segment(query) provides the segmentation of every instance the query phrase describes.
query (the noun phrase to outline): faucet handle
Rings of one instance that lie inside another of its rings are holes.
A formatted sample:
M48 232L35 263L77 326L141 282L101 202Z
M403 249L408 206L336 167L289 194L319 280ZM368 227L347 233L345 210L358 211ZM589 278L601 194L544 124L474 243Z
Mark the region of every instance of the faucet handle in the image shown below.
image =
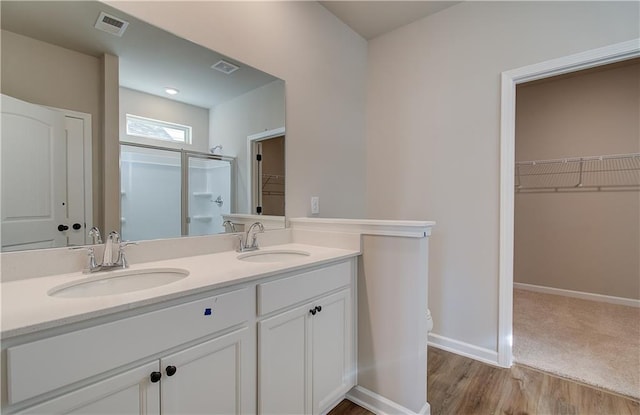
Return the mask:
M127 246L132 245L138 245L138 242L132 241L124 241L120 243L120 247L121 249Z
M233 234L234 237L238 239L239 244L237 249L235 250L238 252L244 252L245 246L245 245L242 234Z
M119 245L118 257L116 263L122 267L123 268L128 268L129 266L128 262L126 259L126 257L124 249L126 246L133 245L137 245L139 244L137 242L129 241L126 242L121 242Z
M77 247L71 247L68 249L73 250L78 250L82 249L87 251L89 262L88 269L82 271L85 272L92 272L100 268L96 261L95 255L95 251L93 247L79 246L75 246Z

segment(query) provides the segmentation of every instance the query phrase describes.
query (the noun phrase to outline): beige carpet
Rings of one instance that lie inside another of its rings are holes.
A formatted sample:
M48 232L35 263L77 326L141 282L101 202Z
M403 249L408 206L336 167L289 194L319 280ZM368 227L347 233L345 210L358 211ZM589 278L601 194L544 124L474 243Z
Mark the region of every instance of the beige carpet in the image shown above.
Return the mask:
M514 326L513 353L515 362L605 389L640 400L640 308L630 307L515 289L514 294Z

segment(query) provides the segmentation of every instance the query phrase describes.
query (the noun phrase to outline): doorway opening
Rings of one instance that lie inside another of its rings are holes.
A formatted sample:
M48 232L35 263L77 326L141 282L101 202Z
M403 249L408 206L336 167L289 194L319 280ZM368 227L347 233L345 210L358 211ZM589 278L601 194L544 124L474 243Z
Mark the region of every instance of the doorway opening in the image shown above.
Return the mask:
M499 268L498 364L504 367L511 367L513 360L512 350L513 334L513 272L514 260L513 255L514 239L515 151L515 107L516 85L526 82L631 59L640 57L640 38L628 41L504 72L501 76L501 115L500 138L500 199Z
M516 363L577 380L625 395L640 398L640 361L640 307L640 246L640 132L639 128L640 100L640 59L637 58L522 84L516 87L514 243L514 275L513 356Z
M285 138L284 129L277 129L255 136L248 137L251 155L251 199L250 214L277 216L284 216L285 212Z

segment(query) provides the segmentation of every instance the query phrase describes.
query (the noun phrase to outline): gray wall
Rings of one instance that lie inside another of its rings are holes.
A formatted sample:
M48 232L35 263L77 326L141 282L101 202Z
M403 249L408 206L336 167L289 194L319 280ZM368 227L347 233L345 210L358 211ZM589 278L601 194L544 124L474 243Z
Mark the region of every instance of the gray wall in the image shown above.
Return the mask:
M211 132L210 147L217 145L223 145L222 154L236 157L236 212L248 214L251 210L251 169L249 145L247 137L259 133L285 127L285 86L283 81L277 80L262 87L253 90L241 96L218 105L211 110Z
M487 357L496 356L498 335L499 195L500 72L640 37L639 4L634 2L464 2L375 39L369 42L367 117L367 204L371 218L436 220L437 224L430 239L429 305L434 321L434 333L453 345Z
M635 299L640 299L640 199L638 191L595 191L597 192L526 193L522 192L515 195L515 228L514 282ZM637 59L635 64L616 64L572 76L565 76L518 86L516 97L516 161L525 161L640 152L640 64Z
M1 93L32 103L91 114L92 119L93 159L93 188L94 224L102 227L103 220L102 183L103 179L102 124L101 93L102 65L99 58L76 52L3 30L1 34L1 47L2 53L1 68Z

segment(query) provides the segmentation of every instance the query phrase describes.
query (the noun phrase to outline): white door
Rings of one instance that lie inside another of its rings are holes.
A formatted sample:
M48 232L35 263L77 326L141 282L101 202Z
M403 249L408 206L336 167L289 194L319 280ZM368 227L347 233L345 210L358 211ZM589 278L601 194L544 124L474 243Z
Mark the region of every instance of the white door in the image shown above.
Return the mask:
M66 198L66 158L64 116L58 112L2 95L1 122L2 200L1 204L2 216L2 251L67 246L67 235L58 229L59 224L64 226Z
M345 290L312 303L317 311L312 317L312 335L313 410L313 414L317 414L324 410L337 399L345 394L355 384L352 352L350 290Z
M311 377L309 359L311 334L310 329L309 306L303 306L259 322L259 414L263 415L286 414L311 414Z
M158 371L158 360L147 364L46 402L19 413L25 415L48 414L116 415L160 415L160 383L151 381L150 373Z
M251 387L251 382L255 382L255 368L252 372L250 362L255 361L250 358L250 340L248 327L203 343L161 359L162 376L161 387L161 405L163 415L212 414L230 415L255 413L255 388Z

